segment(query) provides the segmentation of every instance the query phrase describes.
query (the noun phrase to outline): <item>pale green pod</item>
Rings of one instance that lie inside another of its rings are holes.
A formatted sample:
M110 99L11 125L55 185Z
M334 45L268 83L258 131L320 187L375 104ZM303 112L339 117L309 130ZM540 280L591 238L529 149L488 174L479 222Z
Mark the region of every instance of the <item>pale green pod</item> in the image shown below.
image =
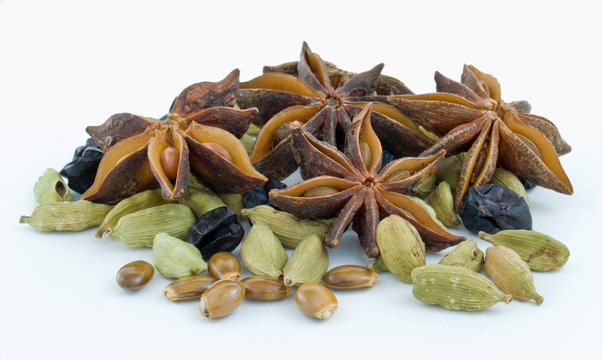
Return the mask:
M292 286L312 282L319 282L328 270L329 261L327 251L323 244L322 240L316 235L310 235L300 242L287 262L283 270L283 281L288 286Z
M105 232L110 236L114 228L121 217L134 212L148 208L171 203L162 197L160 188L153 190L147 190L133 195L121 201L116 205L113 208L107 215L96 231L95 236L100 239Z
M457 156L449 156L439 162L438 167L436 171L436 181L439 183L443 182L447 182L452 190L456 189L460 175L461 169L461 163Z
M248 153L251 153L252 150L256 139L251 136L247 134L244 134L243 137L240 138L240 142L244 145L243 146Z
M439 136L434 133L427 130L426 130L423 126L419 125L419 130L427 137L435 141L439 140Z
M42 176L40 176L34 185L34 196L37 203L40 204L68 201L72 201L72 195L67 185L59 173L55 170L49 167Z
M243 195L242 194L230 193L227 193L223 194L218 194L218 195L227 207L234 212L239 216L243 216L241 212L244 207L242 199L243 199Z
M453 249L443 256L439 263L443 265L459 266L464 267L476 272L479 272L484 262L484 253L479 249L475 240L468 239L458 244L454 249Z
M454 227L459 225L460 221L457 217L454 208L454 201L452 191L450 185L446 182L440 182L433 193L428 197L428 203L433 209L438 219L447 227Z
M241 211L242 215L248 217L253 223L262 222L268 226L285 247L295 249L301 241L311 235L316 235L323 240L328 230L328 225L319 220L300 220L291 214L286 212L277 210L270 206L266 205L260 205L250 209L244 209Z
M410 198L426 210L434 221L443 229L446 230L446 226L438 219L435 211L430 205L421 199L417 197L409 195L406 196Z
M477 233L479 237L495 245L499 245L504 246L513 250L527 263L531 270L540 271L547 271L557 269L565 265L570 255L570 252L567 246L549 236L533 230L505 230L493 235L482 232Z
M425 265L425 246L418 232L414 226L404 219L396 215L391 215L380 221L377 227L376 241L380 251L380 256L385 264L386 268L399 279L408 283L412 282L411 275L412 269Z
M464 267L435 264L431 264L417 268L412 271L413 294L416 298L424 303L438 305L451 310L477 311L485 309L499 302L511 303L512 297L499 291L493 283L484 276Z
M435 174L432 174L427 177L421 182L416 185L412 188L412 192L418 196L422 198L424 198L430 194L432 192L436 185L436 181Z
M36 207L31 216L21 216L19 222L28 224L40 231L46 232L51 231L80 231L100 224L112 208L112 206L103 204L99 204L84 200L80 200L73 202L59 202L42 204Z
M207 270L207 265L204 261L200 252L195 246L191 244L162 232L155 235L152 248L152 261L158 272L167 278L181 278L199 274Z
M121 217L109 237L118 239L127 246L135 247L140 246L153 246L153 238L159 233L164 232L171 236L181 239L185 239L189 229L194 223L196 219L193 213L187 206L179 204L166 204L137 211Z
M496 168L491 178L490 183L497 184L503 186L511 190L524 198L529 207L530 204L525 188L517 176L510 172L504 169L500 168Z
M216 208L226 206L220 197L215 193L209 189L206 188L202 189L189 187L185 195L178 199L178 203L189 207L194 213L197 218L201 217L204 214Z
M246 133L247 134L253 136L254 136L258 135L261 129L259 127L252 123L249 127Z
M268 226L260 222L256 222L252 227L242 242L240 250L240 256L243 263L253 274L277 278L282 277L282 271L288 259L287 254L280 241L273 233Z
M387 267L384 262L380 254L376 259L367 265L368 268L378 272L383 271L388 271Z
M503 246L496 246L486 249L485 271L494 283L499 288L505 293L520 301L526 301L533 299L540 305L543 301L543 297L537 293L534 284L533 276L528 266L515 251Z

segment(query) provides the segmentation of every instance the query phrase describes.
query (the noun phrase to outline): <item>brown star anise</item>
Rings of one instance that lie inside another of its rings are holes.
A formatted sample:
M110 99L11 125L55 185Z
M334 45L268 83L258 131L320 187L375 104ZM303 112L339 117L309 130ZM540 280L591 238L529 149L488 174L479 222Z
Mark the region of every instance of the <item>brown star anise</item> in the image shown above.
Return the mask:
M382 168L382 150L380 142L371 125L371 117L372 104L368 103L353 119L353 124L347 136L343 153L333 146L314 137L298 123L293 123L293 140L295 148L295 155L300 165L302 177L307 180L283 190L271 190L269 199L276 206L300 218L316 219L338 217L330 226L324 241L327 246L334 247L338 245L339 239L350 223L358 234L361 246L368 257L376 257L380 254L376 242L376 229L380 219L392 214L400 215L416 227L428 249L437 251L462 241L464 237L450 234L438 225L423 207L405 195L413 186L435 172L437 164L445 155L444 149L432 156L413 158L404 158L390 162L387 166Z
M386 96L377 94L376 90L383 64L379 64L369 71L358 74L344 76L341 70L338 76L330 75L328 68L318 54L312 52L306 43L304 43L296 71L297 77L281 72L270 72L242 84L238 102L242 108L253 106L259 109L259 124L266 122L258 136L250 158L256 169L270 178L283 179L292 173L297 167L291 148L291 132L289 126L293 121L299 121L306 130L320 139L341 148L345 134L351 126L350 113L357 113L369 101L376 101L373 106L373 126L390 152L397 156L416 155L433 144L432 140L426 137L415 124L402 114L393 106L386 104Z
M229 192L242 193L264 183L267 179L254 169L243 146L237 138L242 136L257 113L257 109L238 110L231 108L235 104L238 87L238 70L234 70L224 79L218 83L202 82L188 86L175 100L167 119L162 121L126 113L115 114L100 126L90 126L86 129L96 143L105 149L106 153L100 163L93 185L82 195L82 199L105 203L115 203L135 193L160 186L164 198L168 200L178 199L185 193L191 171L205 184L216 192Z
M573 188L560 163L558 156L570 152L571 148L561 137L555 125L545 118L529 114L530 106L526 101L507 103L502 100L500 86L496 78L480 71L474 67L465 65L460 83L454 81L436 72L435 77L438 93L418 95L388 97L389 102L414 121L441 138L431 147L420 155L425 156L437 153L444 148L449 156L467 150L467 154L462 164L461 174L455 193L455 208L459 208L462 199L468 188L484 184L489 181L498 163L508 170L535 184L566 194L573 194Z

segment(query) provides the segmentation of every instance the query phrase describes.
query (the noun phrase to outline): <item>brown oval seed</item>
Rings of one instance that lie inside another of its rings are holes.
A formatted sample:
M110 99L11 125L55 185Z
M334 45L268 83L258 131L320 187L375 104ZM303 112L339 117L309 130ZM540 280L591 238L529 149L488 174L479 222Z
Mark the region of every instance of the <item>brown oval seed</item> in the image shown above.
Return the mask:
M233 161L231 156L229 152L222 146L216 143L202 143L201 145L213 152L221 156L229 162Z
M180 156L178 151L175 147L169 146L162 151L160 158L161 165L165 173L169 180L173 182L176 180L177 176L179 161Z
M302 312L308 316L323 320L329 318L336 310L338 303L334 294L327 288L317 283L305 283L297 289L295 296L295 300L298 307Z
M391 183L403 180L407 178L411 175L410 171L406 169L400 169L395 171L386 178L383 182L386 183Z
M291 288L286 285L281 281L277 279L265 276L253 276L240 280L245 286L245 297L254 300L279 300L288 297L291 293Z
M245 285L239 281L229 280L220 280L215 283L201 295L199 310L203 316L210 318L219 318L231 314L241 303L245 296Z
M338 190L333 187L327 186L318 186L310 189L306 191L303 195L303 197L312 197L325 196L333 194L338 192Z
M331 269L323 276L322 281L326 286L330 288L344 290L371 287L375 284L378 278L378 274L373 270L366 267L355 265L342 265Z
M219 252L211 256L208 262L208 270L211 276L215 278L220 280L227 279L232 280L236 280L240 277L241 273L241 267L240 263L236 257L230 253L222 251L224 252Z
M145 261L139 260L127 264L119 269L116 279L119 286L127 290L136 290L147 284L154 275L154 267L149 263Z
M175 281L166 286L163 291L163 295L167 297L171 301L175 301L199 299L203 293L217 281L215 278L205 275L195 275L182 278Z

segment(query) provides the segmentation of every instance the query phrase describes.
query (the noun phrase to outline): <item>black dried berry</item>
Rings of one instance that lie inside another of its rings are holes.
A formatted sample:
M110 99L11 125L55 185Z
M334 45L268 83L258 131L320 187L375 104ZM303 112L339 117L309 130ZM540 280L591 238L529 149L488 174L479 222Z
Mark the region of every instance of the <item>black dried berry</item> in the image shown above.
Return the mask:
M518 176L518 178L526 190L528 190L536 187L538 185L536 185L529 181L523 178Z
M465 227L470 231L476 233L483 231L492 234L501 230L516 229L521 229L532 230L532 221L530 211L525 199L507 188L496 184L487 184L474 188L470 188L463 198L459 210L459 214Z
M268 194L270 190L275 189L283 189L287 187L287 185L277 180L269 179L263 186L259 186L251 190L243 195L243 203L244 207L249 209L261 205L271 205Z
M200 251L205 262L214 254L221 251L231 252L239 245L244 235L244 230L238 218L236 213L226 207L219 207L202 215L189 229L186 241L197 247Z
M72 161L65 165L60 172L62 176L66 177L68 180L68 186L73 190L79 193L83 193L93 184L99 164L104 154L104 153L94 142L90 137L86 142L86 146L79 146L75 151Z
M396 157L391 153L385 150L382 150L382 167L384 167L390 162L396 159Z

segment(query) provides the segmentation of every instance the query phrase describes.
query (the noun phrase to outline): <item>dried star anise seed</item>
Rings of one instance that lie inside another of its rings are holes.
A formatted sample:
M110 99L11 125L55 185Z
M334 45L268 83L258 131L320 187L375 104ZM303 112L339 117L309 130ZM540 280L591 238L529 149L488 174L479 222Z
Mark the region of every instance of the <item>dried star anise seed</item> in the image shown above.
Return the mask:
M238 104L243 108L254 106L259 109L257 124L264 125L258 136L250 158L256 169L268 177L281 180L293 173L297 167L291 150L291 136L287 129L291 122L298 120L306 130L319 139L342 149L346 133L351 126L351 117L370 101L376 101L373 106L373 126L384 142L386 148L397 156L416 155L433 144L433 140L426 137L417 126L394 107L386 103L386 96L378 94L377 89L383 64L379 64L369 71L357 74L351 74L343 81L340 77L333 80L328 67L317 54L312 52L305 42L294 76L284 72L268 72L261 76L241 84L241 91L238 98Z
M438 141L421 155L430 155L445 149L448 155L453 155L463 151L468 151L461 168L461 175L455 193L455 206L457 210L467 189L488 183L499 161L504 168L533 183L566 194L573 194L572 184L564 171L558 157L570 151L571 147L563 140L554 124L545 118L530 114L530 105L524 101L507 103L502 100L500 86L495 77L481 72L474 67L465 65L461 82L453 81L436 72L435 77L438 93L415 95L392 96L387 99L409 118L440 137Z
M177 98L167 119L163 121L125 113L112 116L101 126L88 126L87 131L97 144L108 150L99 166L94 184L82 195L82 199L106 203L115 203L135 193L160 186L164 199L173 200L180 198L185 193L191 170L206 186L219 193L231 192L243 193L265 182L266 178L254 169L244 148L236 136L242 136L257 113L257 109L239 110L228 107L234 105L238 88L238 70L234 70L223 80L217 83L203 82L189 86Z
M399 215L413 224L419 232L428 249L438 251L462 241L465 237L455 236L442 229L420 205L402 193L408 193L413 186L435 172L438 161L444 157L445 150L427 157L397 159L382 167L382 150L380 142L371 125L371 102L363 110L354 117L352 127L347 136L343 152L334 146L319 140L311 134L298 123L293 124L292 135L296 158L301 168L301 174L305 181L283 190L271 190L270 199L275 206L300 218L320 219L338 217L330 226L324 241L327 246L334 247L338 245L340 237L351 222L353 230L358 233L361 246L368 257L376 257L379 253L376 241L376 228L380 219L392 214Z

